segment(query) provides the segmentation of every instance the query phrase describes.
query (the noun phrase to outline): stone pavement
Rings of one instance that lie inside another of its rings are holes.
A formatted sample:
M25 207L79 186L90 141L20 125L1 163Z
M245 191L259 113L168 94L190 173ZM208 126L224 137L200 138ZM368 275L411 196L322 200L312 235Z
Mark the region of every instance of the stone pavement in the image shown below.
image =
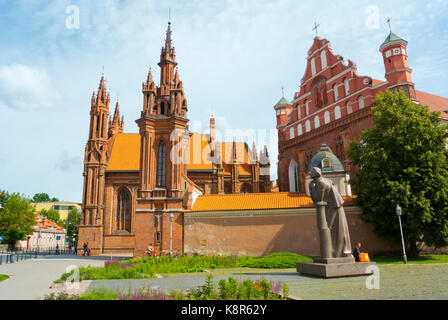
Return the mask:
M50 288L54 280L57 280L65 272L67 267L71 265L84 266L90 265L95 266L104 266L104 260L109 259L106 257L79 257L71 255L64 256L60 255L58 256L50 256L40 257L36 259L25 260L10 264L4 264L0 265L0 274L5 274L11 276L7 280L0 282L0 300L32 300L36 298L40 298L44 295L56 291Z
M289 285L289 294L303 299L316 300L323 299L327 300L400 299L448 299L448 264L410 264L406 265L379 265L380 289L367 289L366 282L369 276L331 279L322 279L303 276L296 273L295 269L272 270L260 269L249 269L245 268L239 269L215 270L211 272L216 283L223 278L233 277L239 280L246 279L257 279L264 278L274 281L284 281ZM105 288L120 291L124 293L147 286L164 288L168 290L184 290L204 284L205 279L208 273L195 273L193 274L169 274L160 279L107 280L98 280L92 281L87 290L91 291L95 288Z

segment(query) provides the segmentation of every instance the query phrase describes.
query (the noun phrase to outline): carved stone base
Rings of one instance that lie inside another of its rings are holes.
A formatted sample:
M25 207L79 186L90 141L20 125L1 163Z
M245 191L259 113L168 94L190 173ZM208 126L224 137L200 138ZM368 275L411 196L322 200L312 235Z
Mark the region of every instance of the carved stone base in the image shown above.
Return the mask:
M372 274L374 271L366 269L369 267L377 264L374 262L343 262L341 263L334 259L348 259L346 258L329 258L333 260L326 263L308 262L301 262L297 263L297 272L302 274L307 275L323 278L347 277L354 276L362 276ZM322 259L323 258L319 258L314 261Z

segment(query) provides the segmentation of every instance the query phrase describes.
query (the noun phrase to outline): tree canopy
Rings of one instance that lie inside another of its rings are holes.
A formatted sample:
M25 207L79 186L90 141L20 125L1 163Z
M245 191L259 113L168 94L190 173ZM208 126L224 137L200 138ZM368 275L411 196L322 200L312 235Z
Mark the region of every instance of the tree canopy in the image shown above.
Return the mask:
M3 206L3 208L0 212L0 235L4 237L4 242L13 245L19 240L26 240L26 236L33 233L33 226L36 225L35 207L30 202L30 200L17 193L12 193Z
M418 254L417 242L422 241L428 246L441 247L448 245L448 178L447 126L441 124L439 117L440 113L429 112L427 107L415 104L402 92L393 93L389 91L377 95L372 111L374 127L363 131L358 142L353 140L347 154L357 169L351 183L356 196L355 202L363 211L361 218L365 221L374 225L374 230L380 235L399 241L400 237L399 225L395 210L396 205L402 206L403 233L414 254Z
M53 209L45 210L47 209L43 209L39 211L39 214L48 219L56 223L61 225L62 223L59 212Z
M76 234L79 234L79 226L81 218L81 212L77 210L79 209L73 208L69 211L68 215L67 220L68 218L67 225L67 236L71 238Z
M52 198L46 193L38 193L33 196L32 202L36 203L43 202L58 202L59 200L59 199L54 197Z

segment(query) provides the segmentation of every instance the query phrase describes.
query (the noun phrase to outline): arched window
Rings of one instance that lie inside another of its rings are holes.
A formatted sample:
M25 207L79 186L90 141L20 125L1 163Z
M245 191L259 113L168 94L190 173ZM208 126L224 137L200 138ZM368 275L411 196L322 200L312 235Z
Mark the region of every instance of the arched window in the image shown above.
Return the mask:
M324 123L326 124L330 122L330 115L329 111L325 111L324 116Z
M308 132L309 132L311 128L310 127L310 122L308 119L305 123L305 131Z
M299 136L303 134L302 128L302 124L299 124L297 128L298 133L298 137Z
M290 139L293 139L294 137L294 127L291 127L290 130Z
M347 78L344 79L345 95L349 95L350 93L349 79Z
M334 110L335 118L336 119L342 118L341 117L341 111L339 106L336 106Z
M162 140L159 145L158 152L157 171L157 187L165 187L165 144Z
M299 183L298 166L297 162L293 159L292 159L289 166L289 182L290 186L289 191L292 192L299 192Z
M163 115L165 114L165 105L163 101L160 103L160 114Z
M320 55L321 60L322 70L326 68L327 67L327 63L326 54L325 50L323 50Z
M305 105L305 112L307 116L309 113L309 100L306 100Z
M311 60L311 71L313 77L316 73L315 61L313 57Z
M124 190L122 190L118 192L117 197L116 216L117 230L125 230L130 231L130 216L131 204L130 197L128 192Z
M299 105L297 109L298 113L298 119L301 119L301 106Z
M314 126L315 128L319 128L320 126L320 120L318 115L317 114L314 118Z
M351 102L347 102L346 105L347 114L351 114L352 112L352 107Z
M336 84L334 85L333 86L334 95L334 99L336 102L339 98L338 92L338 88Z
M364 98L363 96L359 96L358 99L358 105L359 109L361 109L365 107L364 102Z

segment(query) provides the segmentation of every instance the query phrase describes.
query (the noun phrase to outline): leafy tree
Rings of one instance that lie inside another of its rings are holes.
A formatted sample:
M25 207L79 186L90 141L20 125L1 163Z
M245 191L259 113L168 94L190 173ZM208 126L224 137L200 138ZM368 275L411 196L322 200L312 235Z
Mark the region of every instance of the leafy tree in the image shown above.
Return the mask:
M46 193L38 193L33 196L32 202L36 203L43 202L57 202L60 200L54 197L50 199L50 196Z
M0 190L0 203L3 207L9 198L10 196L10 194L5 190Z
M47 209L41 209L43 210L39 211L39 214L48 219L58 224L62 224L62 220L61 220L59 212L53 209L45 210Z
M17 193L13 193L5 203L0 213L0 233L4 238L4 242L5 242L12 246L19 240L26 240L26 236L33 233L33 227L36 223L35 208L30 202L30 200Z
M81 213L77 208L73 208L69 211L67 219L64 223L64 227L67 226L67 233L68 237L72 238L74 234L79 234L78 229L79 231L79 226L81 219Z
M418 243L423 241L427 246L442 247L448 245L448 170L446 145L447 141L447 126L440 124L439 113L429 112L427 107L414 104L403 92L394 93L387 91L377 96L372 112L374 127L366 130L360 136L361 142L352 141L348 153L353 165L359 168L351 182L357 197L354 202L363 210L361 217L365 222L372 223L377 234L399 241L401 239L398 220L395 211L397 204L402 207L403 234L411 249L411 254L418 255L420 249Z

